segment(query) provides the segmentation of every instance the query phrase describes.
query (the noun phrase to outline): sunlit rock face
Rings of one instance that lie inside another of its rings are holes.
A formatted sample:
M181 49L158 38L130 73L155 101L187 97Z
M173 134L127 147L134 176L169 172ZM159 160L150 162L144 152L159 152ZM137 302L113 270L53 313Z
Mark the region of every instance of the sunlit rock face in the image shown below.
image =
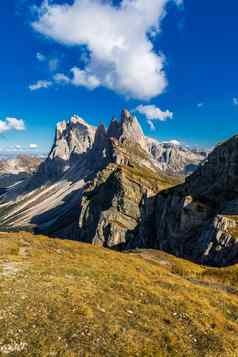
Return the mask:
M190 174L195 171L201 162L206 159L208 154L206 151L198 150L194 150L177 143L169 142L159 142L156 140L150 138L146 138L147 142L148 149L151 154L157 162L162 170L167 172L171 174L177 174L186 175Z
M90 125L80 117L73 115L68 121L64 121L60 122L56 125L55 136L54 142L48 157L44 163L41 166L39 174L48 179L55 179L59 178L62 174L68 170L72 164L74 164L77 159L91 149L93 145L95 136L96 128Z

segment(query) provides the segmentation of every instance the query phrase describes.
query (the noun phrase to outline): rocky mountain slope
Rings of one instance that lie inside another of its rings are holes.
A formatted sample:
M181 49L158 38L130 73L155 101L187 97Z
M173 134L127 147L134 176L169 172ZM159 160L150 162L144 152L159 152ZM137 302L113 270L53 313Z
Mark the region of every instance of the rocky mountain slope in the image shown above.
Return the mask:
M57 125L55 140L48 158L40 166L35 175L10 190L0 198L0 230L27 229L53 236L72 239L121 250L140 248L161 249L182 257L206 264L223 266L238 261L236 213L238 205L236 202L237 160L238 155L237 136L217 147L190 177L183 184L182 179L163 171L156 155L152 155L148 147L148 142L136 118L127 111L123 111L120 120L113 119L108 129L101 124L96 130L75 115L71 120ZM171 157L178 148L171 148Z
M222 356L226 357L237 356L238 314L238 266L220 269L203 267L155 250L143 250L124 254L76 242L54 239L22 232L17 234L0 233L0 307L0 356L44 357L49 356L100 356L111 357L161 356L165 357L184 356L207 357Z
M143 196L157 193L160 188L162 189L178 182L175 178L169 177L159 170L157 163L151 155L146 150L146 141L141 128L135 117L131 116L129 112L123 110L120 121L113 119L107 131L102 124L96 130L77 117L73 117L69 122L58 123L54 143L48 158L40 166L38 171L33 177L14 188L1 197L1 226L9 229L26 226L55 235L79 239L79 221L82 217L84 210L82 205L90 191L95 192L93 187L100 187L103 183L107 184L112 177L118 177L124 172L130 173L132 183L131 188L131 205L138 206ZM139 206L136 214L133 207L132 214L135 219L134 226L140 220L139 213ZM154 186L148 185L147 180L154 183ZM148 178L140 172L147 172ZM137 194L136 202L132 202ZM124 226L125 233L128 227ZM113 198L113 194L108 199ZM127 221L130 222L129 215Z
M207 161L200 166L195 173L188 177L185 183L163 191L162 175L154 175L134 166L132 172L127 168L115 171L104 183L100 184L88 192L84 193L81 203L79 223L79 239L97 244L124 249L144 247L164 250L178 256L187 258L203 264L219 266L231 264L238 261L238 202L237 187L238 137L234 137L216 148L208 157ZM142 185L138 186L138 176L135 180L136 173L141 176Z
M28 155L19 155L15 158L9 159L0 159L0 193L4 192L7 188L20 182L28 178L35 172L36 172L39 166L42 161L39 157Z
M238 177L238 135L217 146L213 152L209 155L207 161L202 164L195 173L188 177L184 184L159 194L157 198L156 209L156 217L155 221L157 236L158 248L168 251L176 255L188 258L202 263L220 265L230 264L238 261L238 193L237 189Z
M0 175L7 174L18 174L23 172L26 173L32 173L36 171L42 160L39 158L34 156L26 155L19 155L14 159L5 160L0 160Z
M194 150L177 143L169 142L161 143L156 140L150 138L146 138L149 152L151 153L154 158L159 164L161 169L166 172L170 174L175 174L187 175L191 173L196 170L200 163L205 160L208 154L206 151L198 150Z

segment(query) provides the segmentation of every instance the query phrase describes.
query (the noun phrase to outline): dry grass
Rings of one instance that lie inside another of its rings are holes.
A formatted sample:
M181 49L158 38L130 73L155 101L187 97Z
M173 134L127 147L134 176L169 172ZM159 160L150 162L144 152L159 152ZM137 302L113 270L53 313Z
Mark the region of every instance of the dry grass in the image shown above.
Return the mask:
M30 233L7 234L1 233L0 241L0 355L21 356L162 356L238 356L238 266L221 269L206 268L156 251L141 251L123 254L75 242L55 240L40 236L33 237Z

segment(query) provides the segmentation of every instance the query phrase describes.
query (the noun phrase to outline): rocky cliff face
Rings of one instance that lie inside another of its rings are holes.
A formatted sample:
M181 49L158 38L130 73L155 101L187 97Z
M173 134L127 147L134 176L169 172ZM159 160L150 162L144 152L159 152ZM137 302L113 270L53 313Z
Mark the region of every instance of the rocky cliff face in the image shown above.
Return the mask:
M223 265L230 264L238 260L238 236L237 232L238 210L238 192L237 188L238 178L238 136L233 138L218 146L208 157L207 161L202 164L194 174L187 178L185 184L163 192L158 195L156 206L156 237L158 244L158 248L183 257L207 264L216 265Z
M151 154L158 163L161 169L171 174L177 174L186 175L190 174L195 171L201 162L207 158L207 152L199 150L195 151L184 146L169 142L165 143L161 143L156 140L150 138L146 138L148 149Z
M44 163L41 166L38 173L39 179L46 180L58 179L73 165L88 151L92 148L94 141L96 130L96 128L92 126L87 123L81 118L73 114L69 121L63 121L58 123L56 127L55 136L54 142L48 157Z
M144 157L140 157L140 152L137 147L137 153L132 160L126 163L124 158L120 164L111 163L102 171L88 188L83 195L80 204L80 210L78 230L78 240L87 242L116 249L126 249L138 247L154 247L152 229L154 221L153 219L155 210L156 195L159 191L177 183L178 181L165 175L154 168L143 166ZM120 160L125 151L125 147L122 154L119 154ZM120 149L117 146L115 156Z

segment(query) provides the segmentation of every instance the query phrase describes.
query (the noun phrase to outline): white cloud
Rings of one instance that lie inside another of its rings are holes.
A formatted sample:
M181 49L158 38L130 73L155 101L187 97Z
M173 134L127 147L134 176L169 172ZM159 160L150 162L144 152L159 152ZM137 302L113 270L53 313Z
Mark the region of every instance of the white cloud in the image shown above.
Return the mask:
M38 90L43 88L47 88L51 86L53 84L51 83L53 82L44 80L40 80L38 81L34 84L29 85L29 89L32 91Z
M198 108L202 108L204 105L204 103L202 102L200 103L198 103L197 106Z
M55 58L50 58L43 54L39 52L36 53L36 58L39 62L43 62L47 63L49 70L53 72L56 71L59 65L59 59Z
M25 130L25 125L23 120L11 117L8 117L4 120L0 120L0 133L6 132L12 130L20 131Z
M150 126L151 130L155 130L155 127L153 121L165 121L173 118L173 113L170 111L169 110L163 111L159 108L154 105L140 105L134 110L137 112L145 116L147 120L148 125Z
M72 67L73 78L70 83L77 86L85 86L90 89L94 89L100 85L106 87L130 97L147 100L160 94L165 90L167 83L164 67L164 56L154 50L150 34L157 35L160 31L160 24L165 14L165 9L168 2L173 1L178 5L182 4L180 0L122 0L121 5L116 7L108 0L74 0L73 5L66 4L62 5L49 3L48 0L44 0L42 6L38 8L38 18L32 25L35 30L60 43L70 46L85 46L89 52L89 61L85 64L85 68Z
M36 144L30 144L29 147L30 149L34 149L38 148L38 145Z
M140 105L134 110L145 116L149 120L154 120L165 121L173 118L173 113L168 110L164 111L154 105Z
M66 74L60 73L56 73L53 78L55 82L63 84L69 83L70 82L70 78L65 75Z
M238 106L238 97L234 97L233 100L233 104L236 106Z
M72 76L71 78L62 73L58 73L54 75L53 80L58 84L71 84L78 87L83 86L90 90L92 90L100 86L100 82L98 78L84 70L80 70L79 68L75 67L74 66L71 70Z
M39 62L44 62L46 60L46 56L39 52L37 52L36 57Z
M72 84L76 86L83 86L91 90L97 88L100 84L100 80L95 76L91 74L90 73L90 72L83 70L78 69L80 68L75 67L71 69L71 71L73 74L73 78L71 81Z
M15 149L19 150L20 148L21 150L21 145L16 144L15 147Z
M7 121L4 121L0 120L0 133L1 133L5 132L9 130L9 128L6 122Z
M11 117L7 117L6 120L7 124L9 128L9 130L15 130L20 131L25 130L25 125L23 120L21 119L19 119Z

